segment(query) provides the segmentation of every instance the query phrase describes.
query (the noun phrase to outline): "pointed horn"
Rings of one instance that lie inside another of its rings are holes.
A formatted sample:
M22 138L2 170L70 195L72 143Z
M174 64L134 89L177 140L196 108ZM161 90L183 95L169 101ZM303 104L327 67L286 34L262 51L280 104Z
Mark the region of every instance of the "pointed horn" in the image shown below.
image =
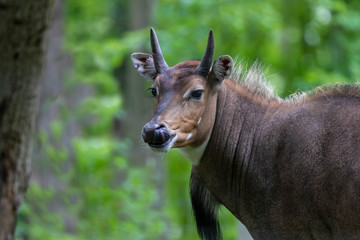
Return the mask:
M199 65L194 72L198 75L204 76L205 77L208 75L211 65L213 59L214 49L214 40L213 31L214 30L210 29L206 50L200 64Z
M154 29L152 28L151 27L150 32L151 46L152 50L152 54L154 61L156 71L160 74L161 73L166 69L168 68L168 66L162 54L158 40Z

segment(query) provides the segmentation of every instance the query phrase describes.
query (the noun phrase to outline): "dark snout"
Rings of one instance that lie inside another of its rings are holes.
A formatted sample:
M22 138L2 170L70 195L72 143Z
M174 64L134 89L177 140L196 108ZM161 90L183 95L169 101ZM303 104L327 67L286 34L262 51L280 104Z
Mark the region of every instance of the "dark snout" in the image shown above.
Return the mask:
M169 142L170 138L170 134L167 129L163 126L159 124L151 122L148 122L144 127L142 133L142 137L145 143L146 143L153 147L161 147L165 145Z

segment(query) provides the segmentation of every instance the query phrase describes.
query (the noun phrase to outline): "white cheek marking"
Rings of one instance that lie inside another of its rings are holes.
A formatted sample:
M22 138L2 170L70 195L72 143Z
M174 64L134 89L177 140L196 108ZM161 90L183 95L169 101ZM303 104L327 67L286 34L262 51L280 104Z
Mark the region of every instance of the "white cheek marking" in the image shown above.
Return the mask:
M187 137L185 141L188 141L192 136L191 132Z
M189 89L188 89L183 96L183 98L187 98L189 95L191 90Z
M199 125L202 119L201 117L198 121L198 123Z

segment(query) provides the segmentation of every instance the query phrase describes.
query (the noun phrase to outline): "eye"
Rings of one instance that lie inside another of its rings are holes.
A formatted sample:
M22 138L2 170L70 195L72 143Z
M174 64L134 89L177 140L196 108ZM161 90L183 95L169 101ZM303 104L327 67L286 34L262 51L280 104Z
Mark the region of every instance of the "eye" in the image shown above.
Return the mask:
M205 90L199 89L201 90L196 90L192 92L191 93L191 98L193 99L200 100L204 91Z
M154 97L158 96L157 95L157 91L156 88L152 87L148 89L147 90L152 93L150 94Z

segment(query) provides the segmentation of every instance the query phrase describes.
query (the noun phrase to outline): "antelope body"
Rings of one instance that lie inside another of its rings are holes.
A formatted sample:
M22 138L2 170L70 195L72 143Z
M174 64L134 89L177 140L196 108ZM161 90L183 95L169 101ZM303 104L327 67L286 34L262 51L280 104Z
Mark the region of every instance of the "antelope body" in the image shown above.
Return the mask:
M199 236L206 239L221 239L221 232L217 217L218 206L222 204L232 212L247 228L254 239L360 239L360 90L358 85L343 84L319 88L313 91L284 100L276 96L266 86L258 69L254 68L237 83L238 74L230 75L234 64L230 56L222 56L217 58L212 66L214 42L212 29L210 32L207 47L202 61L192 60L183 62L169 68L162 55L155 32L151 29L152 54L137 53L131 54L134 65L138 72L153 82L151 90L154 96L154 118L144 126L142 135L144 140L155 151L165 152L174 147L179 148L193 163L190 186L191 198Z

